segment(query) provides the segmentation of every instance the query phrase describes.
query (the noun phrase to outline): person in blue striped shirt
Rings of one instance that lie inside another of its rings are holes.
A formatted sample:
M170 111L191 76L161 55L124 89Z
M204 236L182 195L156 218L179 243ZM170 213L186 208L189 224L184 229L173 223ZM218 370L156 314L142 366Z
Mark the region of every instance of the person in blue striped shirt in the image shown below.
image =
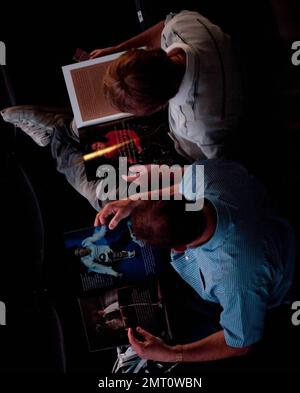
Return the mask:
M132 229L136 236L153 245L171 248L171 264L175 270L189 286L193 288L197 295L206 302L221 305L221 310L218 330L208 336L183 345L171 346L139 328L138 333L143 336L143 340L137 338L132 330L129 330L129 339L133 347L141 357L154 360L172 362L208 361L246 354L252 345L260 341L263 335L266 316L269 310L276 308L289 300L289 294L293 279L295 252L295 244L294 233L288 222L272 209L264 188L245 168L235 162L215 159L196 162L186 170L178 189L187 200L204 198L203 209L196 211L186 211L186 201L140 201L115 201L105 207L98 215L100 225L112 213L118 220L131 213L132 219ZM193 176L197 176L196 165L204 165L204 186L192 193Z

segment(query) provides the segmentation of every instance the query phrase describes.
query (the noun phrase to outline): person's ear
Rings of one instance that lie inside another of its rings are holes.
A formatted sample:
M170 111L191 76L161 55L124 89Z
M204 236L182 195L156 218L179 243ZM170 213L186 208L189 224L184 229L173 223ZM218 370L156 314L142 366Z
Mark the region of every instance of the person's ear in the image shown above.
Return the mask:
M178 47L171 50L172 51L167 52L167 57L171 57L179 55L183 55L184 56L186 55L184 50L181 48Z

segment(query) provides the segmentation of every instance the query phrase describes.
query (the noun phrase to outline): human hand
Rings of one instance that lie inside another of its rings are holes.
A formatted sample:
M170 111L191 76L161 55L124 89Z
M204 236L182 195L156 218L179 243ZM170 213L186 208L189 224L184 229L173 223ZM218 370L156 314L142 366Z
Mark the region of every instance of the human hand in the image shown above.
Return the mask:
M122 178L126 181L130 183L134 183L141 186L150 184L151 178L151 172L154 166L155 165L149 164L147 165L133 165L129 167L128 172L129 170L129 175L122 175Z
M135 207L138 201L134 201L129 199L119 200L111 202L104 206L97 214L94 223L95 226L99 226L101 225L108 224L109 229L114 229L118 224L121 220L129 216ZM113 217L109 219L112 215Z
M163 183L162 184L163 189L167 185L175 183L180 183L183 173L183 168L179 165L174 165L171 167L167 165L163 164L149 164L145 165L133 165L129 167L129 175L122 175L123 179L128 182L132 182L141 186L146 185L150 185L155 188L159 188L159 183ZM169 184L163 184L167 182Z
M128 195L130 199L135 201L152 199L157 200L159 197L160 192L159 187L159 181L155 181L153 174L160 167L157 165L150 164L146 165L134 165L129 168L129 175L122 175L123 180L129 183L132 183L136 186L129 186L128 191ZM159 175L155 178L159 179Z
M110 47L106 48L102 48L93 50L90 54L90 59L92 59L104 56L118 52L118 50L114 47Z
M133 200L139 200L150 199L157 200L161 198L167 198L179 193L179 185L182 179L183 168L178 165L170 167L166 165L150 164L146 165L134 165L129 168L129 175L122 175L122 178L126 181L140 187L140 189L137 193L135 186L132 190L129 187L129 198Z
M136 332L143 337L143 341L141 341L135 337L132 327L128 329L128 338L130 343L134 350L140 358L150 360L166 362L174 362L176 358L176 354L173 347L168 345L161 339L151 334L145 330L140 327L137 327Z

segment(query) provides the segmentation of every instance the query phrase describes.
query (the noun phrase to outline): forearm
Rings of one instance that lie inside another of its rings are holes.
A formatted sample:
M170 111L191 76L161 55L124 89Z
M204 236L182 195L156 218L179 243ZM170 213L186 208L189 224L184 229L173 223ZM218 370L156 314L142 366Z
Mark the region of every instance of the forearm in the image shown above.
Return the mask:
M226 343L223 330L222 330L194 343L186 344L185 345L172 347L173 353L172 360L169 361L178 361L178 353L182 352L182 362L203 362L223 359L231 357L244 355L249 352L250 347L238 348L229 347Z
M161 44L161 34L164 27L164 22L162 21L148 29L140 34L129 39L119 44L114 47L116 51L124 51L128 50L132 48L136 48L144 46L151 49L154 48L160 48Z

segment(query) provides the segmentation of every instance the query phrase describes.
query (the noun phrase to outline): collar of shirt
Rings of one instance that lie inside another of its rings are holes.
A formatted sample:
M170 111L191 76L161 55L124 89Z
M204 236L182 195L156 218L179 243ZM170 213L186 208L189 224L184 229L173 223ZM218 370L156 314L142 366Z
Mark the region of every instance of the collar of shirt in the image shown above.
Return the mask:
M214 265L214 261L218 260L219 253L218 248L224 245L225 241L231 234L233 227L232 219L229 208L221 201L215 205L217 213L217 223L215 232L209 241L202 245L193 248L189 248L182 252L171 251L171 264L177 273L204 299L211 301L217 301L208 288L212 288L213 282L209 279L204 285L199 271L206 270L208 260L210 261L209 265L211 269L215 269Z
M184 246L174 247L173 246L172 251L176 252L177 253L183 253L187 248L187 246L183 245Z
M168 53L177 48L183 49L186 55L186 68L185 73L183 78L178 92L169 102L170 103L176 105L180 105L185 102L190 93L194 83L195 65L195 57L191 47L186 44L177 42L167 47L166 52Z
M203 250L208 251L214 250L223 245L226 240L230 235L234 226L234 221L231 213L229 208L226 203L220 200L211 200L207 194L206 198L214 205L217 217L217 222L215 231L212 237L207 242L200 246Z
M179 258L183 256L187 256L194 250L198 248L202 248L202 250L207 252L212 251L223 245L226 240L230 234L234 226L234 222L230 211L224 202L220 200L216 202L211 201L209 197L208 199L212 202L216 210L217 218L217 222L215 231L212 237L205 243L201 245L197 246L193 248L188 248L184 251L172 249L171 254L172 262ZM184 261L184 258L181 260Z

